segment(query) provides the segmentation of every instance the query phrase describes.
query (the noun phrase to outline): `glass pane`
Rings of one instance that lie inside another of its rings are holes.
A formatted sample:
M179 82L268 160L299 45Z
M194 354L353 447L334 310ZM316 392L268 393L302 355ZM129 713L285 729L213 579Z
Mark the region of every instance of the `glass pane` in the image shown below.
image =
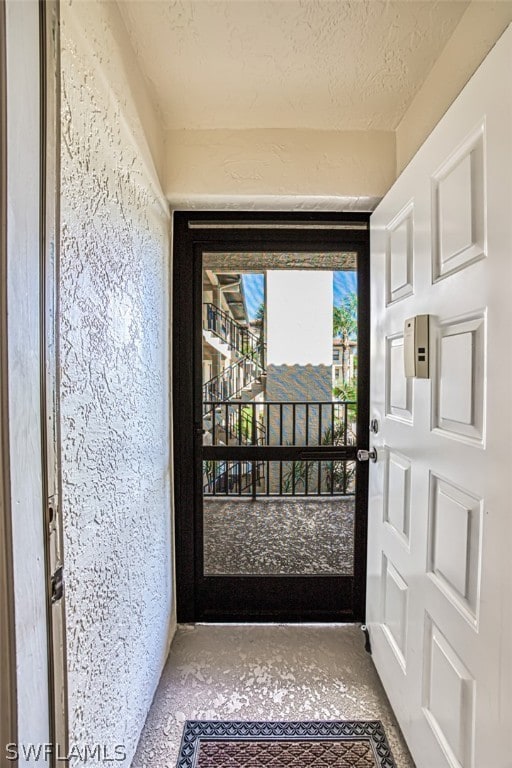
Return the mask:
M203 444L217 446L356 446L357 396L357 267L355 254L267 254L216 254L205 258L203 274ZM355 497L355 463L340 460L250 461L203 461L204 575L352 574L353 564Z
M204 548L204 575L352 575L354 562L355 462L313 461L273 462L212 462L205 469L205 494L203 502Z
M337 497L310 498L292 497L259 497L255 502L247 498L211 497L204 499L204 574L209 575L352 575L354 558L354 523L355 499L351 497L341 499Z
M357 414L357 267L355 254L216 254L203 268L203 311L202 388L204 445L355 445ZM300 269L285 269L286 262L300 262ZM325 262L332 268L338 260L339 269L325 269Z
M205 437L205 444L213 443L210 437L213 427L214 404L241 400L251 402L263 399L265 367L265 352L263 318L264 306L264 275L260 273L242 273L225 269L203 269L203 296L202 317L203 341L202 356L203 390L202 394ZM232 437L227 431L224 435L219 434L215 444L222 444Z

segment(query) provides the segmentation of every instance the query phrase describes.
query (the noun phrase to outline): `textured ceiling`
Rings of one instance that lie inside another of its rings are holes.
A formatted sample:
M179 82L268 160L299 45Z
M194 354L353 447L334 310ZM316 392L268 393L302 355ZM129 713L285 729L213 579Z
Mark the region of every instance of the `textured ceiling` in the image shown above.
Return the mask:
M430 0L425 2L378 0L118 0L133 46L167 129L198 129L303 128L341 130L394 130L406 109L469 4L461 0Z

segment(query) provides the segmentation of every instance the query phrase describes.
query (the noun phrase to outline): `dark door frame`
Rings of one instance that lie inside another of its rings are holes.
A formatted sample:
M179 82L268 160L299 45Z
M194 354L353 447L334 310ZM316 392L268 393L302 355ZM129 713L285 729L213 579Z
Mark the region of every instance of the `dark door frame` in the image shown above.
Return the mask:
M178 622L211 621L365 621L368 464L358 464L355 534L356 566L350 589L351 610L334 608L337 597L334 583L324 594L329 604L307 610L299 603L288 610L275 606L270 610L231 610L229 596L224 607L210 609L202 603L197 570L197 542L201 531L195 508L202 478L197 469L197 458L202 438L201 405L198 395L202 378L201 352L196 338L197 322L202 302L201 289L202 251L297 251L310 252L356 251L358 255L358 301L359 305L358 364L358 448L368 448L369 402L370 300L369 213L193 212L174 212L173 233L173 364L174 475L177 612ZM299 594L309 577L293 577L294 591ZM256 589L249 578L238 577L241 585L255 593ZM223 577L219 577L218 594L222 588Z

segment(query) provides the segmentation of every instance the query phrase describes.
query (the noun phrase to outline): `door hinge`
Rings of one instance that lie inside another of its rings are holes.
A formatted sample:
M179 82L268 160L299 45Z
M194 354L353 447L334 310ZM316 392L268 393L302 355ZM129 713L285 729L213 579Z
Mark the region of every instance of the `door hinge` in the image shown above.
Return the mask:
M51 578L51 600L52 604L62 599L64 592L64 579L63 566L59 566L53 574Z

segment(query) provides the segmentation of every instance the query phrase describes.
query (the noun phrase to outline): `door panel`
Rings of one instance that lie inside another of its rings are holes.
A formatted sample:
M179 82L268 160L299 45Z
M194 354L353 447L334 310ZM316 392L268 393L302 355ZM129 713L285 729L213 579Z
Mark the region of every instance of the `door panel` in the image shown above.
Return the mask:
M509 449L512 414L510 392L512 360L509 332L511 326L511 208L512 104L510 89L500 86L511 74L512 31L508 30L372 216L372 339L371 416L380 422L380 430L373 440L380 461L370 468L367 603L367 616L375 663L419 768L506 768L511 765L507 741L512 723L510 663L510 580ZM427 313L431 315L431 379L406 379L403 370L403 331L405 318Z
M199 610L205 615L240 616L327 616L338 619L354 615L354 571L361 554L355 539L355 511L359 494L356 462L357 402L355 396L335 401L333 391L333 300L335 277L350 275L353 295L345 283L344 294L357 299L357 253L303 254L300 269L288 267L288 258L299 261L299 255L281 252L206 254L202 255L202 302L201 333L202 357L212 359L216 375L202 383L202 498L196 498L197 531L203 530L196 543L196 578ZM351 366L356 334L340 350L345 378ZM250 285L262 319L255 325L256 313L246 307ZM324 269L328 256L332 269Z

